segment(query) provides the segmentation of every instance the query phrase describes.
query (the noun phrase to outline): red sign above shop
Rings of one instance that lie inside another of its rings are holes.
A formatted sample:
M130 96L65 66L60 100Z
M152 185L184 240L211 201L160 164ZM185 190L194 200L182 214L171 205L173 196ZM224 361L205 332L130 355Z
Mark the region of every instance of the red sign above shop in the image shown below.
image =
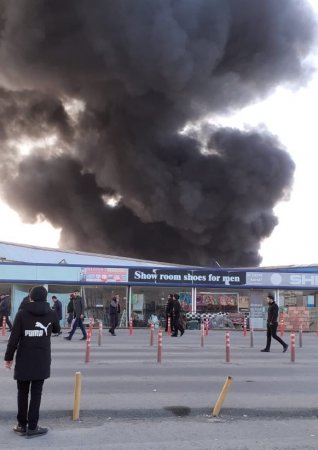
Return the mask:
M81 269L80 277L82 281L90 283L127 283L128 279L128 270L123 268L112 268L90 267Z

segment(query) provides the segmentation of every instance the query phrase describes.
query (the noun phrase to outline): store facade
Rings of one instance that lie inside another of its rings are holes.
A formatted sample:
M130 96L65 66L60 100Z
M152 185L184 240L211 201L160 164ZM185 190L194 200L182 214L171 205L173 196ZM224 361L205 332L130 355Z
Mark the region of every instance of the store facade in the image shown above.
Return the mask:
M135 327L147 327L153 315L162 324L165 317L165 307L169 293L178 293L183 311L197 318L205 315L228 314L234 316L238 314L245 314L254 328L264 328L266 323L266 297L268 292L274 292L281 312L285 318L286 328L295 329L301 324L304 331L316 329L318 313L318 271L314 268L307 269L301 268L269 270L265 269L210 269L158 267L119 267L18 263L0 263L0 292L10 294L12 309L11 316L14 317L22 300L32 285L39 284L46 284L49 294L49 302L54 294L61 300L66 318L66 309L70 294L76 289L80 290L87 304L87 316L103 322L106 327L109 323L109 304L114 293L119 294L121 307L120 326L127 326L130 317Z

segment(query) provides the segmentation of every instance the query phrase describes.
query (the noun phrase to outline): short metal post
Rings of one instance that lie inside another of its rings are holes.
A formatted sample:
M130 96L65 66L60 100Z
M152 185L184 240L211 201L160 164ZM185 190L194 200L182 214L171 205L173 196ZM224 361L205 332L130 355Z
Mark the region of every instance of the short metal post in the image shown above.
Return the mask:
M295 362L295 333L291 333L290 337L291 343L291 362Z

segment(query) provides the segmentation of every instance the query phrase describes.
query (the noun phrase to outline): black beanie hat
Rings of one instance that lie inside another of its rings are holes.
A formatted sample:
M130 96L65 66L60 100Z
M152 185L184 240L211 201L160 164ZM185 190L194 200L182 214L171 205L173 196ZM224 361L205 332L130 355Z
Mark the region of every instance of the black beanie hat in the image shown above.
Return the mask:
M30 298L35 302L45 302L47 299L47 295L48 293L45 287L43 286L36 286L34 287L33 287L30 293Z

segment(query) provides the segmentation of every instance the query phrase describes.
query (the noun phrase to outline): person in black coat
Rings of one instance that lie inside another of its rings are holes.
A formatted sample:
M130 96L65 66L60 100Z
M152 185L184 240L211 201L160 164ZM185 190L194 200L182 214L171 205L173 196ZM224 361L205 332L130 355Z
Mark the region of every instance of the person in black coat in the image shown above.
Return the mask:
M55 312L51 309L47 299L47 290L42 286L36 286L31 289L29 303L25 304L24 309L18 312L15 318L12 331L7 346L4 359L6 368L11 369L13 362L15 351L16 353L14 375L14 379L17 380L18 398L18 412L17 417L18 423L13 429L16 433L30 437L35 437L47 433L47 428L39 427L38 422L42 391L44 380L50 377L51 353L51 347L50 338L52 333L59 333L60 327L58 319Z
M174 333L170 336L177 337L178 335L178 331L180 331L181 335L181 337L184 333L184 329L180 321L181 307L179 300L179 295L174 293L173 298L173 302L174 300L173 307L173 321Z
M166 315L166 319L165 332L169 331L168 330L168 320L170 317L170 323L171 331L174 331L173 322L173 302L174 304L173 296L174 295L170 294L168 296L168 301L166 305L165 311Z
M267 299L269 305L268 309L267 328L267 340L266 347L260 351L263 352L270 352L271 338L273 338L279 342L283 347L283 352L286 352L288 348L288 344L287 344L277 335L278 319L278 306L275 301L273 294L268 294Z
M115 329L118 325L118 318L120 311L119 296L118 294L114 296L113 295L110 305L110 311L109 309L110 317L110 327L109 332L114 336L116 336L115 331Z
M0 327L1 327L3 323L3 319L5 316L6 322L8 326L10 332L12 329L12 324L9 318L11 311L11 307L10 296L7 294L1 294L0 297Z
M74 311L73 298L74 298L73 294L70 294L70 297L69 302L67 306L67 312L68 316L67 318L67 322L70 328L74 319Z
M54 295L52 297L53 304L52 309L55 311L59 321L61 321L63 317L62 308L62 304L60 300ZM53 336L58 336L63 333L61 331L57 334Z
M62 321L62 304L60 300L55 296L53 295L52 297L53 305L52 309L55 311L60 322L61 319Z

